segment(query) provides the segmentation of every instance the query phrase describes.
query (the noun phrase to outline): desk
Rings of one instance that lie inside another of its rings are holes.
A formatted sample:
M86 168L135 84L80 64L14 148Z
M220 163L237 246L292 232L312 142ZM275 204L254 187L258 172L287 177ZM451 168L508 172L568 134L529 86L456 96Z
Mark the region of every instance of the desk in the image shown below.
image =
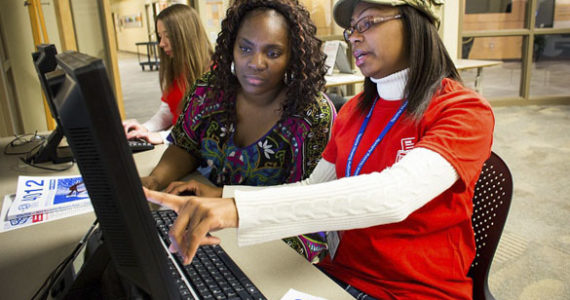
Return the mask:
M481 94L482 92L481 82L482 80L482 71L484 67L488 67L497 66L503 63L500 61L482 60L462 59L458 59L454 62L458 71L472 69L476 69L477 71L474 86L476 91Z
M344 85L352 84L363 83L365 78L360 72L358 72L353 74L343 73L334 73L331 75L326 75L325 78L326 82L325 86L326 88Z
M336 72L331 75L326 75L325 78L326 82L325 87L326 89L331 88L335 88L337 89L336 93L341 96L344 96L344 92L341 92L340 89L341 86L347 86L346 95L351 95L355 94L354 84L360 84L364 82L365 77L361 74L359 70L354 74L342 73L338 73Z
M90 213L6 232L0 234L0 299L29 299L55 266L68 255L87 230L94 220L94 214ZM314 295L330 299L353 299L349 295L282 241L275 241L244 248L237 248L235 228L212 233L222 238L222 245L234 260L265 295L269 299L280 299L291 288ZM75 175L79 174L77 167L56 174L32 168L20 163L16 156L6 156L0 153L0 195L3 201L4 195L15 192L18 175L43 176ZM134 154L139 174L148 174L160 158L166 146L158 146L154 150ZM0 138L0 147L4 148L12 138Z

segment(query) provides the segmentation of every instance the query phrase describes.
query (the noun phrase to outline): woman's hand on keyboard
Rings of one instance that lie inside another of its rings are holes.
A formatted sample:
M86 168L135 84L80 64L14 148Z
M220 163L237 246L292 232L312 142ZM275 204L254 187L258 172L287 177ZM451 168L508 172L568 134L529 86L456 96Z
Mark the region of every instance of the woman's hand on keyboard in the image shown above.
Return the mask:
M148 201L169 207L178 213L178 217L172 226L169 233L171 241L170 250L171 252L180 254L184 259L184 264L189 264L197 251L198 246L206 244L208 245L221 243L219 238L207 234L211 231L238 226L238 215L236 206L233 198L203 198L191 196L184 197L150 190L145 188L144 191Z
M201 183L195 180L190 180L186 182L182 181L177 181L170 183L168 187L165 190L166 193L178 195L191 195L187 193L189 193L201 197L221 197L223 189L221 188Z
M128 137L128 133L132 131L137 131L144 130L148 131L145 127L140 124L136 119L130 119L122 122L123 128L124 126L125 133Z
M133 139L143 139L152 144L155 145L164 143L164 142L159 132L150 132L147 130L135 130L127 133L127 138L128 140Z

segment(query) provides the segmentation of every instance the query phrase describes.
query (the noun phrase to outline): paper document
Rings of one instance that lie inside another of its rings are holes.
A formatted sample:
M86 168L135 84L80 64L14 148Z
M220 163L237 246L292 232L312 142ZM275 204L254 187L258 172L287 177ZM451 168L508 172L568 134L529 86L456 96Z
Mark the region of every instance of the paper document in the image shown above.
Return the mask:
M94 211L93 210L89 197L81 176L46 176L42 177L38 176L19 176L18 181L17 192L14 194L6 195L3 202L0 218L2 223L1 232L63 218Z
M15 194L9 194L4 197L4 199L0 216L1 223L0 232L4 232L33 225L47 222L94 211L91 205L70 210L63 210L52 212L42 213L13 218L8 218L7 214L9 209L13 203L16 196Z
M91 205L87 191L81 176L38 177L24 176L18 177L18 184L15 198L8 212L8 217L12 218L28 216L32 214L47 213L72 209Z
M298 291L294 289L289 289L289 291L280 299L283 300L327 300L324 298L314 296Z

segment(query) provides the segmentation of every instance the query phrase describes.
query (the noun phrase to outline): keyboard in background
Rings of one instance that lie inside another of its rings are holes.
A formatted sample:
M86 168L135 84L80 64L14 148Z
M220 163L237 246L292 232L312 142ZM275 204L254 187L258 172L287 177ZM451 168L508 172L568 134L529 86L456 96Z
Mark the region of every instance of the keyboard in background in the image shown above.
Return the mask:
M174 255L176 262L171 261L169 266L173 276L176 280L183 299L192 299L191 293L186 287L177 269L183 270L185 279L190 283L195 293L201 299L248 299L259 300L266 299L250 280L233 261L225 251L218 245L204 245L199 247L195 257L189 265L184 266L181 259L178 255ZM170 227L178 215L172 210L152 211L159 233L166 246L170 245L168 233Z
M132 139L127 141L130 149L132 153L135 153L154 149L154 145L150 143L143 139Z

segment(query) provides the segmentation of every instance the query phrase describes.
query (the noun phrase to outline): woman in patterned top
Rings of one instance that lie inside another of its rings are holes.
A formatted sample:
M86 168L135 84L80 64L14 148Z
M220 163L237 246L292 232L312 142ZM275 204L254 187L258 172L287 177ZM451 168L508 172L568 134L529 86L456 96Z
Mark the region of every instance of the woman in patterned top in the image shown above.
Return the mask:
M169 139L171 144L150 176L143 178L143 184L150 189L159 190L171 183L165 191L178 194L188 190L199 196L221 196L222 186L227 184L265 186L298 181L306 178L317 164L330 136L330 128L336 113L332 104L321 91L324 87L325 57L321 50L321 41L315 37L316 29L305 9L294 0L277 0L267 1L257 0L253 1L235 1L228 11L217 40L211 71L196 82L191 92L182 115L172 130ZM326 247L322 232L286 239L289 244L311 261L317 261L319 253ZM195 170L200 166L210 169L206 177L219 188L208 188L195 182L172 182Z

